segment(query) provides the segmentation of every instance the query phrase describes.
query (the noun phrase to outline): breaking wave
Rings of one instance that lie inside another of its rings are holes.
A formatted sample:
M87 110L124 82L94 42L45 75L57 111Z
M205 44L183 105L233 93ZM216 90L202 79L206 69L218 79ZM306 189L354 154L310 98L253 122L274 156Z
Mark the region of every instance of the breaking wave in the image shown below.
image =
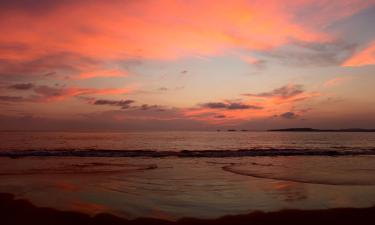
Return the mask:
M84 150L24 150L8 151L0 150L0 157L11 157L11 158L35 156L42 157L210 157L214 158L231 157L244 157L267 156L343 156L366 155L375 155L375 148L369 149L334 150L290 149L250 149L228 150L194 150L172 151L137 150L96 150L92 149Z

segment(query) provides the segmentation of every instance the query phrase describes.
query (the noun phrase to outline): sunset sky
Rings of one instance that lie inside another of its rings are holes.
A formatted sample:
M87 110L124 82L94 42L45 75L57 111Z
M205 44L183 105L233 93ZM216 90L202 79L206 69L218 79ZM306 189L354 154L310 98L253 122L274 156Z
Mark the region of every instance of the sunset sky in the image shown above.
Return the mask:
M0 0L0 130L210 130L231 128L257 130L288 127L343 128L363 127L375 129L375 0L232 0L228 1L180 0L71 0L62 1L41 0Z

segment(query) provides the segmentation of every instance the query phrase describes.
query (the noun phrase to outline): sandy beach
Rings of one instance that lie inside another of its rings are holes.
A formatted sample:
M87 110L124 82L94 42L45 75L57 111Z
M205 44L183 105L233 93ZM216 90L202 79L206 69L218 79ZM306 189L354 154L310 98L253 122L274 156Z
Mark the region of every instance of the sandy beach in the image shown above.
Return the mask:
M59 225L70 225L74 224L89 225L151 225L222 225L243 225L247 224L260 225L288 224L293 225L301 224L312 225L320 224L341 225L355 225L359 224L363 225L372 224L375 219L375 207L365 208L345 208L322 210L285 210L276 212L266 213L259 211L243 215L232 215L214 219L207 219L183 218L176 221L171 221L152 218L140 218L132 220L125 219L109 214L99 214L92 216L83 213L71 211L62 211L51 208L42 207L38 207L23 199L14 199L14 195L10 194L0 193L0 216L1 224L6 225L24 224L37 225L48 225L52 224Z

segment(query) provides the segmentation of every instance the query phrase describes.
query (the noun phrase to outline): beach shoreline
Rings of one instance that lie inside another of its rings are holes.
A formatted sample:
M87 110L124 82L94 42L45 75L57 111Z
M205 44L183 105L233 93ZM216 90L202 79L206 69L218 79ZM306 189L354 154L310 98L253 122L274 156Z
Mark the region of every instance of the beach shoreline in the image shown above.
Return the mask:
M338 224L343 225L362 224L360 225L372 224L375 219L375 206L367 208L339 208L315 210L302 210L288 209L275 212L267 212L257 211L242 215L229 215L214 219L184 218L174 221L152 218L139 218L130 220L106 213L102 213L92 216L80 212L70 211L61 211L56 209L36 206L27 200L23 199L15 199L14 194L4 193L0 193L0 220L2 225L30 224L47 225L47 224L62 225L79 224L84 225L88 224L123 225L189 225L197 224L204 225L235 225L252 224L256 225L265 224L287 224L292 225L303 224L307 225L312 224L328 224L333 225Z

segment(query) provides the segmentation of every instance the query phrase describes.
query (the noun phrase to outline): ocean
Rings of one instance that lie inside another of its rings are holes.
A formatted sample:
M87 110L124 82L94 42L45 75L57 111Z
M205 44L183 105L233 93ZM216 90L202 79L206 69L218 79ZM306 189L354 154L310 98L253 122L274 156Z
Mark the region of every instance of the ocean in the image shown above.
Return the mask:
M32 150L36 151L43 150L51 151L70 150L117 150L126 151L130 150L143 151L205 151L209 150L213 151L256 150L277 150L281 151L285 150L312 151L359 151L368 150L375 151L375 132L276 132L183 132L179 131L159 132L153 132L0 132L0 151Z

